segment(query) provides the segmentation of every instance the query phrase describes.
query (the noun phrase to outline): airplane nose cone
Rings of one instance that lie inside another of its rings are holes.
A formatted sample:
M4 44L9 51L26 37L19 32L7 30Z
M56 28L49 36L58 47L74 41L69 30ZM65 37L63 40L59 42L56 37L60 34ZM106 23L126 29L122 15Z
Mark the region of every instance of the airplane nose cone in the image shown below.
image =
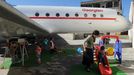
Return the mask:
M128 30L132 28L133 27L131 22L129 21L127 21L127 28Z
M127 19L123 16L121 16L123 21L124 21L125 30L127 31L128 30L132 28L132 23Z

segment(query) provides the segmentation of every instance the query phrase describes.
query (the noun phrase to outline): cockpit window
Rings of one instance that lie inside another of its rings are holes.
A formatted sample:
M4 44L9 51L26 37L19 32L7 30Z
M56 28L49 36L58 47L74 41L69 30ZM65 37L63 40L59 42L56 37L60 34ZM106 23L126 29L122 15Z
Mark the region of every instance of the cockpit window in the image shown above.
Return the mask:
M123 15L119 12L117 12L117 15Z

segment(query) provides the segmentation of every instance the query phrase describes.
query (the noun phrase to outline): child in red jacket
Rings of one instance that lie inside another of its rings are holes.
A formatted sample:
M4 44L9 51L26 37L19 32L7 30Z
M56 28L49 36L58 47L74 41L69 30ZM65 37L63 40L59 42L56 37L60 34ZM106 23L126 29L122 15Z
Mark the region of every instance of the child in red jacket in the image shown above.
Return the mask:
M105 58L106 54L105 56L105 47L103 46L100 47L99 56L99 64L101 62L106 68L107 66Z
M37 63L40 64L41 64L41 55L42 49L40 45L38 44L36 44L36 49L35 50L37 58Z

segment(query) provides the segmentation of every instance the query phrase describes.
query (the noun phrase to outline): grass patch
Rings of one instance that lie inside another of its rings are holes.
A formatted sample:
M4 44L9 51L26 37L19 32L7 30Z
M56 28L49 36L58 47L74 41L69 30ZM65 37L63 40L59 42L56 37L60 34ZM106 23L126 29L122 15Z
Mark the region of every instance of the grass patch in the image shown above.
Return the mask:
M11 58L5 58L4 62L0 65L0 68L3 69L9 69L10 68L12 63Z
M85 72L87 71L83 68L86 68L81 64L76 64L78 65L74 64L76 65L72 65L70 71L70 75L100 75L99 71L96 64L93 64L92 68L90 72ZM113 74L111 75L127 75L127 74L115 66L111 64L110 65L110 66L112 70Z
M34 52L30 52L29 57L30 58L25 58L25 65L23 66L27 67L30 67L39 66L39 64L37 64L37 58L35 52L33 51ZM48 62L52 60L52 57L56 56L54 55L56 54L52 54L48 52L44 52L43 54L42 52L41 59L42 63L44 63ZM22 66L22 63L18 63L16 64L12 64L12 67L16 66L17 67Z
M110 64L110 66L113 72L113 75L128 75L126 73L118 68L112 64Z
M48 52L46 52L42 53L42 57L41 55L42 59L42 63L46 63L53 60L54 59L58 57L59 58L71 57L70 58L73 56L77 54L75 49L62 49L61 52L60 52L56 54L52 54ZM70 69L69 75L100 75L99 71L96 64L93 64L92 67L93 67L91 71L90 72L86 72L84 68L86 68L81 64L75 64L71 66ZM25 67L30 67L39 66L36 62L36 56L34 51L31 51L29 55L29 59L28 57L25 61ZM0 68L5 68L9 69L11 64L13 65L11 66L13 67L15 66L18 67L23 65L21 63L17 64L12 64L12 61L11 63L11 58L9 59L10 58L6 58L3 64L0 65ZM116 63L110 63L111 68L113 72L113 75L125 75L127 74L115 66ZM116 62L115 60L114 62Z
M68 75L99 75L99 71L97 71L97 67L94 63L92 70L89 72L88 72L83 68L85 68L82 64L78 64L76 65L72 65L70 70L70 74Z
M76 55L76 50L74 49L63 49L61 50L63 53L62 52L63 56L72 56Z
M75 49L62 49L61 52L54 53L50 53L49 51L42 52L41 59L42 63L46 63L53 60L53 59L58 58L70 57L71 55L71 57L75 55L76 53ZM25 67L30 67L39 66L39 64L37 64L36 59L37 61L36 55L34 51L30 51L29 58L25 58ZM12 64L12 67L16 66L17 67L22 66L22 63L18 63L16 64Z

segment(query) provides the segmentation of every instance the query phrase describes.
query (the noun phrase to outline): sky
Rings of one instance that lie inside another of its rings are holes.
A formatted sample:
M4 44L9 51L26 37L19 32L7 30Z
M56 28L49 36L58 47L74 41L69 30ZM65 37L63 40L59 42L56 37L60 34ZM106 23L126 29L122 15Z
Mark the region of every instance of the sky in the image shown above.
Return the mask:
M5 0L10 4L12 5L78 6L79 7L80 6L80 2L82 2L82 1L87 1L87 0ZM89 1L89 0L88 1Z

